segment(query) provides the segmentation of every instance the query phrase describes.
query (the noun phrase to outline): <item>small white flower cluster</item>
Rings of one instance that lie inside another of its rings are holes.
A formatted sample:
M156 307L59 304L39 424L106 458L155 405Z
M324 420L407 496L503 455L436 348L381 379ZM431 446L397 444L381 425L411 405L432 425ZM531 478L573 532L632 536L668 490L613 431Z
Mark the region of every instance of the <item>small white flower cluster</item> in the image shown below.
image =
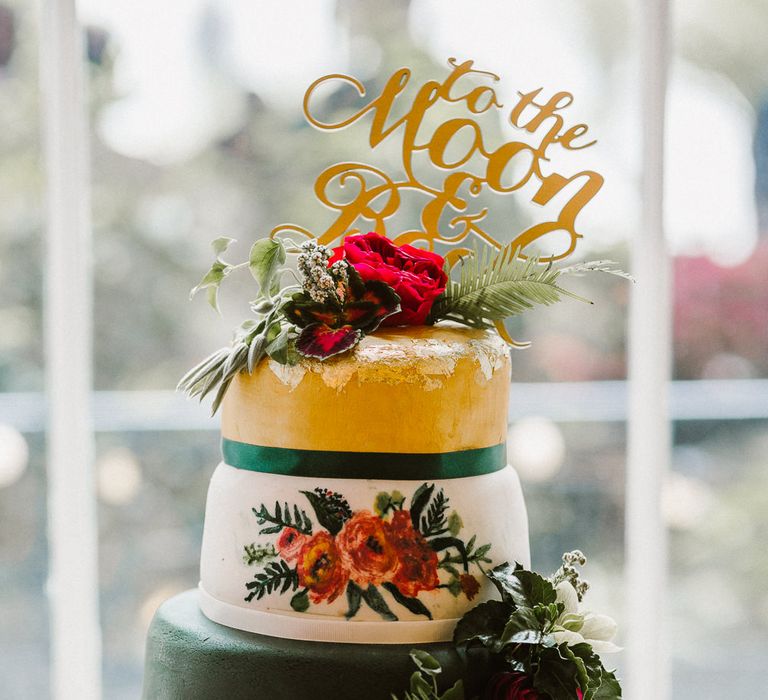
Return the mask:
M562 557L562 565L551 578L552 583L556 586L561 582L566 581L570 583L576 591L579 601L582 601L590 586L588 582L580 578L580 573L575 566L584 566L587 561L583 553L579 550L572 550L574 551L564 553Z
M330 272L327 264L332 252L326 247L311 240L304 242L301 246L302 251L298 256L297 261L298 269L303 277L303 287L313 300L321 303L337 293L337 284ZM336 268L339 264L335 262L331 269Z

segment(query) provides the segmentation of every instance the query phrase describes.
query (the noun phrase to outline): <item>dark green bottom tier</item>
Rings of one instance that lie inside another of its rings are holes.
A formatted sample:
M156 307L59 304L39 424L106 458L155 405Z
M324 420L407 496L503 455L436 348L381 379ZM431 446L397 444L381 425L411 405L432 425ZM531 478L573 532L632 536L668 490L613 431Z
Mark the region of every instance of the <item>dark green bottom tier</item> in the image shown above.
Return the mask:
M415 668L408 655L413 645L365 645L295 641L243 632L219 625L207 619L199 610L196 591L191 590L170 599L159 608L151 624L148 635L143 700L292 700L311 699L390 700L392 692L402 699ZM415 645L434 655L444 668L438 679L441 690L464 678L468 699L480 693L492 672L481 651L460 655L450 643Z

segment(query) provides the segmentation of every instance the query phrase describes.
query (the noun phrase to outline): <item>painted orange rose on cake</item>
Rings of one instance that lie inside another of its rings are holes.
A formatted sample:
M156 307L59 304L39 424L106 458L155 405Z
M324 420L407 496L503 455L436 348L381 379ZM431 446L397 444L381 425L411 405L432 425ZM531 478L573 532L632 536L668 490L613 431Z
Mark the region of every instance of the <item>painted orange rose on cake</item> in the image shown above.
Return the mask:
M463 596L472 601L479 592L479 583L469 570L492 562L487 556L490 544L475 547L475 536L465 542L457 536L463 525L460 516L450 509L449 499L441 488L425 483L415 490L406 508L406 496L398 491L377 493L372 509L353 510L342 494L323 487L301 492L313 510L317 523L298 505L275 503L272 509L264 504L253 510L262 535L277 535L277 541L244 546L254 555L244 558L246 566L273 558L245 584L248 591L245 601L259 600L266 595L293 593L289 604L296 612L306 612L312 604L331 604L345 591L348 604L347 618L355 617L363 603L387 621L399 619L390 606L395 602L411 613L432 619L428 596L439 589L447 589L453 597Z
M343 562L349 571L350 579L359 585L378 584L391 579L398 564L397 554L386 533L384 520L367 511L358 511L351 519L346 522L337 539Z
M298 555L297 575L299 585L308 589L310 599L316 603L324 601L333 602L343 590L347 581L347 574L342 563L334 538L328 532L321 531L307 540Z

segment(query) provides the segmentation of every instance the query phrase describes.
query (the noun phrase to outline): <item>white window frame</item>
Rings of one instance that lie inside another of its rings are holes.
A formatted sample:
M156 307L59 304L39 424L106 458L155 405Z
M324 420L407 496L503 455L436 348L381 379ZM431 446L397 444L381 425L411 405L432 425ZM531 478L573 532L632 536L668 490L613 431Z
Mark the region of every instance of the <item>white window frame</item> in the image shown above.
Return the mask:
M49 603L51 658L51 695L58 700L98 700L101 696L101 644L99 619L98 528L93 469L93 436L90 406L92 359L92 287L89 158L82 33L74 0L42 0L40 42L43 132L47 191L46 261L44 283L45 378L48 410L46 452L48 487L48 528L49 560L47 590Z

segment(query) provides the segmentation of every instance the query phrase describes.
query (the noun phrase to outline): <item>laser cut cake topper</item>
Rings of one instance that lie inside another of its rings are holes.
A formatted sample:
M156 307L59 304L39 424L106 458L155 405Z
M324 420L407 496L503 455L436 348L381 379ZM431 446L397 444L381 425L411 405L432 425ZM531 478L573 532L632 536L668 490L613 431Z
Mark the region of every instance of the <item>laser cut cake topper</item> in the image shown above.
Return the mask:
M493 85L500 81L498 74L474 68L471 59L461 63L449 58L449 75L441 82L430 80L422 84L400 118L393 115L396 106L402 112L404 93L412 78L412 70L403 67L391 75L381 92L369 99L363 83L355 77L338 73L319 78L310 85L303 99L303 113L309 124L322 131L341 130L370 116L369 145L373 151L387 140L401 139L403 177L396 178L376 166L358 162L342 162L327 167L318 177L313 188L319 202L337 214L328 228L316 236L318 243L329 246L339 243L344 236L373 230L392 239L395 244L421 244L433 251L436 240L454 246L446 256L451 264L473 249L466 244L484 242L498 249L509 244L523 253L530 244L545 238L549 247L552 232L565 232L567 245L539 259L544 262L561 260L572 254L581 235L576 222L579 214L601 188L605 178L591 169L568 174L557 172L551 164L554 149L583 150L597 143L588 137L589 126L581 122L570 126L561 112L573 103L573 94L561 90L547 97L542 88L518 94L517 102L509 109L501 101ZM486 190L502 196L514 194L530 182L539 184L530 201L542 207L570 186L572 192L555 219L536 222L503 244L482 225L489 209L472 210L472 200ZM325 122L316 116L318 89L327 86L352 88L363 103L356 111L338 121ZM473 117L502 111L508 123L537 138L535 145L512 139L493 149L484 137L482 125ZM419 196L425 200L420 215L420 228L398 232L388 231L388 222L398 211L405 195ZM422 133L426 117L431 116L433 108L453 104L464 105L467 115L443 120L429 134ZM446 173L440 187L431 186L415 174L414 157L424 152L433 167ZM313 239L315 234L296 224L281 224L272 230L271 237L294 232ZM470 135L469 144L458 157L449 158L447 152L465 133ZM332 190L337 186L350 196L334 198ZM469 167L470 160L480 161L481 169ZM525 169L522 174L511 172L522 163ZM439 224L446 214L450 217L446 227Z
M546 96L541 88L518 94L514 105L505 107L496 92L499 76L449 58L449 73L442 82L428 80L407 100L412 71L403 67L390 76L380 93L369 98L361 81L349 75L331 74L312 82L305 94L302 111L310 124L322 131L337 131L369 119L368 144L373 152L385 143L400 143L400 174L394 177L380 167L356 161L333 164L319 174L313 187L318 201L337 215L319 235L298 224L282 223L252 245L247 261L232 264L223 258L233 240L224 236L212 242L216 260L192 293L205 289L212 306L217 309L220 283L238 268L249 268L259 291L249 303L251 314L235 331L232 343L209 356L183 377L178 388L201 399L214 390L213 413L217 410L231 381L239 372L251 372L266 355L276 363L291 365L303 360L323 361L351 352L365 336L384 326L432 325L447 320L477 329L494 329L511 346L526 347L511 338L504 321L540 305L550 305L567 297L587 301L560 285L562 276L599 271L628 277L603 260L560 266L554 264L574 253L579 237L577 217L602 187L603 177L592 169L563 174L552 163L556 154L592 147L586 123L568 124L562 113L573 101L572 94L562 91ZM503 197L521 193L524 187L536 205L561 204L556 215L512 234L504 243L489 231L485 221L488 211L477 199L486 192ZM361 103L334 122L318 118L317 91L328 86L354 91ZM480 120L496 114L527 134L533 143L511 139L492 148ZM410 212L413 197L419 204L418 227L392 231L399 209ZM424 160L430 175L445 175L435 185L417 173ZM437 119L451 107L462 115ZM534 243L550 255L541 258L531 248ZM290 254L296 255L294 267L285 265ZM553 241L557 232L562 244L558 249ZM295 233L307 240L296 243Z

